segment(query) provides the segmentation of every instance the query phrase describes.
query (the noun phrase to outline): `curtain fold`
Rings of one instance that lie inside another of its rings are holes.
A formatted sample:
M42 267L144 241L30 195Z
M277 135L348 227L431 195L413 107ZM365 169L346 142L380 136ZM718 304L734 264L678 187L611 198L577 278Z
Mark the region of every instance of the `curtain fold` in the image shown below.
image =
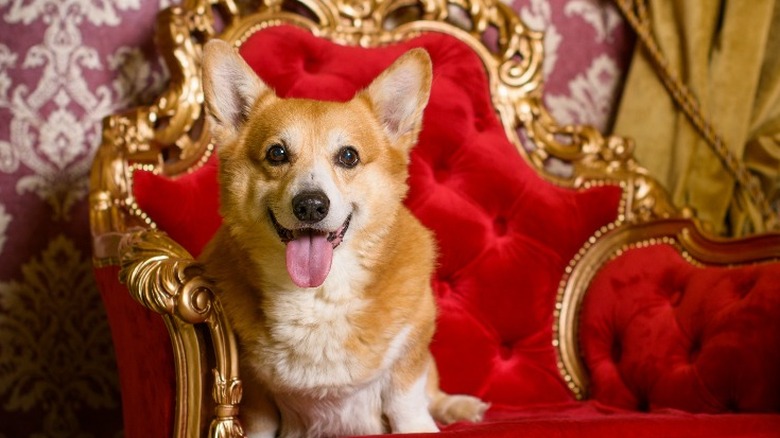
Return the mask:
M759 178L768 200L777 199L780 170L780 28L780 8L775 0L699 0L695 1L647 0L650 30L670 68L697 98L701 110L736 158L742 160L750 171ZM766 231L760 208L738 186L733 175L726 169L718 156L674 101L662 82L645 48L637 44L614 126L615 134L633 137L636 141L636 155L640 163L666 186L678 206L690 206L719 233L735 235Z

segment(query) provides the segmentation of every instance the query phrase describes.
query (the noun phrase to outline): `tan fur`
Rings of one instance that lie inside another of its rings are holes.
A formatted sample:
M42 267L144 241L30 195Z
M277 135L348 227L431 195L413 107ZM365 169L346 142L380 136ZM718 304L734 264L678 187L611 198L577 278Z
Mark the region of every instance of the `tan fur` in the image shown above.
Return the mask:
M204 58L204 88L213 134L219 146L222 226L201 257L208 275L217 283L224 308L240 340L245 401L241 411L251 436L322 436L435 430L426 412L407 412L409 405L426 398L415 389L422 383L430 402L423 400L437 421L445 423L461 420L478 421L487 406L474 397L446 395L438 389L438 377L428 348L434 329L436 309L429 281L435 261L434 238L404 206L409 151L416 141L431 82L430 59L419 49L407 53L355 98L345 103L277 98L225 42L207 43ZM284 228L298 228L288 200L301 187L310 187L314 181L323 181L334 194L332 213L323 223L331 232L351 213L351 221L342 242L334 251L331 271L322 286L310 288L295 287L285 271L285 246L270 220L269 209ZM338 146L351 145L359 151L360 163L354 169L333 165ZM274 166L266 158L266 149L277 142L289 146L290 163Z

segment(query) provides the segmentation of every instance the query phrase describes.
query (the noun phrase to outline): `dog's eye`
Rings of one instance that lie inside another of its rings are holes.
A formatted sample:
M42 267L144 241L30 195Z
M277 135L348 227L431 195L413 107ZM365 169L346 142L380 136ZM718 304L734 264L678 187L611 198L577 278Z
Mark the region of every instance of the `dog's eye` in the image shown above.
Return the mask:
M289 158L286 150L283 145L277 144L273 144L267 151L266 155L266 159L273 165L277 165L285 163L289 161Z
M337 158L338 163L343 166L348 168L352 168L356 166L359 162L359 156L357 151L353 147L349 146L344 146L346 147L342 147L338 153Z

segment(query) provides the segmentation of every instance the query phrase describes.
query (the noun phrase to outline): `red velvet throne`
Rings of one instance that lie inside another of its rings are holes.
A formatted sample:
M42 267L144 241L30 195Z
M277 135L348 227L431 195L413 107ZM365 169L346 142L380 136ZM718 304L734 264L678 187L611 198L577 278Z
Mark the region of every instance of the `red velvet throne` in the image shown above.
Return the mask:
M450 425L442 433L457 436L708 436L780 436L780 235L726 241L708 235L691 212L673 207L662 188L634 161L628 139L602 136L590 126L558 126L541 104L541 34L529 30L503 3L488 1L269 1L254 11L241 10L231 1L191 0L160 14L158 44L172 72L170 88L151 105L106 118L103 141L92 169L91 212L96 272L116 348L127 437L240 436L241 381L237 371L237 347L214 290L202 277L196 258L219 224L216 160L203 116L199 71L200 48L205 41L218 36L234 44L256 72L282 96L346 100L410 47L426 47L434 63L434 83L419 144L413 151L407 205L436 235L440 251L439 267L432 281L440 311L433 347L445 390L475 394L492 403L484 423ZM548 172L551 160L563 171Z

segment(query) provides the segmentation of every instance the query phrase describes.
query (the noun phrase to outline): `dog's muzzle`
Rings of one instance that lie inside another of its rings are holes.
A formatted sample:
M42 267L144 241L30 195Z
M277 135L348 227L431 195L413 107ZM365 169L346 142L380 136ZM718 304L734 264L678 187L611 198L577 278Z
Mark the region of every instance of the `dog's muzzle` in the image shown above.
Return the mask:
M268 213L273 225L282 243L286 244L293 240L298 236L304 233L318 233L326 236L327 241L331 243L334 249L342 242L350 223L352 216L351 214L347 217L344 223L336 231L328 232L313 228L304 228L293 230L285 228L279 223L271 210L269 208Z
M351 213L336 231L327 231L309 227L304 227L292 230L284 227L279 223L271 210L269 208L269 216L280 239L286 246L286 264L287 270L293 282L299 287L306 288L317 287L323 284L329 273L335 248L342 242L351 221ZM307 209L316 209L316 202L308 202ZM311 214L317 215L320 213L302 212L307 217Z

